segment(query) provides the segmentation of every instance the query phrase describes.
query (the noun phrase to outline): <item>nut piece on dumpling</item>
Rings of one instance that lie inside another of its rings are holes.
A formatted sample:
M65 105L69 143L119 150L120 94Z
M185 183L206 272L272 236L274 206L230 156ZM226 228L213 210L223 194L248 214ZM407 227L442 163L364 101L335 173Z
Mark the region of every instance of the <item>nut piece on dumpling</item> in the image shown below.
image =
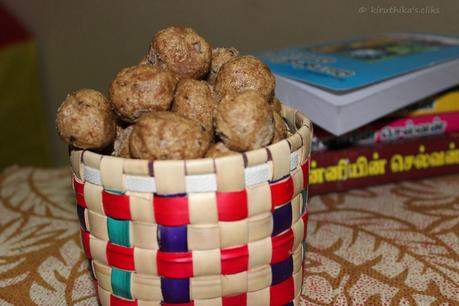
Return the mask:
M207 80L211 85L215 84L216 78L219 71L222 65L234 58L238 56L239 52L237 49L233 48L215 48L213 49L212 50L212 57L210 71Z
M110 100L116 113L126 122L134 122L144 113L152 111L162 111L169 110L174 94L176 83L175 79L170 72L161 69L150 65L139 65L126 68L120 71L112 82L110 88Z
M135 158L154 160L163 160L172 159L176 160L183 159L193 159L203 157L209 148L210 140L208 133L204 130L202 126L192 120L175 113L167 112L152 112L143 115L135 124L129 140L130 154Z
M134 125L130 125L129 127L123 128L119 126L117 126L116 131L116 137L114 142L112 155L115 156L125 158L130 158L131 156L129 148L129 138L131 134L134 127Z
M181 79L190 78L199 79L207 75L210 67L211 59L211 48L204 38L197 34L193 29L186 27L171 26L156 33L151 43L147 56L150 63L154 65L170 71L174 74L177 79Z
M172 107L172 111L182 115L187 118L192 119L198 122L202 125L212 138L214 134L213 127L213 120L216 106L216 102L212 95L211 89L207 82L191 79L186 79L179 82L177 86L174 101Z
M213 144L209 149L206 154L206 157L215 158L220 157L233 155L237 154L241 154L239 152L233 151L226 147L224 143L220 142Z
M103 94L93 89L80 89L68 95L59 108L57 112L56 121L56 127L59 135L63 141L69 144L82 149L94 149L99 150L104 148L111 144L115 138L116 128L115 119L109 103Z
M226 95L220 102L217 108L216 123L216 132L220 138L229 149L240 152L261 148L269 144L273 138L274 128L273 118L271 106L261 94L255 91L251 90L235 95Z
M220 97L223 97L229 94L232 95L248 90L254 90L260 93L268 102L272 99L275 87L275 79L268 66L255 57L250 55L248 56L241 56L231 60L224 64L220 69L216 79L215 88Z
M287 128L285 122L279 113L273 110L274 128L274 134L272 142L273 144L278 142L286 138L287 138Z

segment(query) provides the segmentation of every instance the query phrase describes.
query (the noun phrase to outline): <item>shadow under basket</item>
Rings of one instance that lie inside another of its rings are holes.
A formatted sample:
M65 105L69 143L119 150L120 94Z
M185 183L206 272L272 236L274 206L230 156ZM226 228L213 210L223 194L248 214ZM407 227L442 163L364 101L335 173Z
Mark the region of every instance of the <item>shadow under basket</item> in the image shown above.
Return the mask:
M232 156L189 160L149 161L106 156L83 150L71 150L71 161L73 172L73 183L81 229L82 244L95 280L99 300L102 305L190 305L199 306L222 305L278 306L283 305L298 305L302 285L303 263L308 215L307 210L307 192L312 124L303 114L289 107L283 107L282 114L292 134L286 139L267 147Z

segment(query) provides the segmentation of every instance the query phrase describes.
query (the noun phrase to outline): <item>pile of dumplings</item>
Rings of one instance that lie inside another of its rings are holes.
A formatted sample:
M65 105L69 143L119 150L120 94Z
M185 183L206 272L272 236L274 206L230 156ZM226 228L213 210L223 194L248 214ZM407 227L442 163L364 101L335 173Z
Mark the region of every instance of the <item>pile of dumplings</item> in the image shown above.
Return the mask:
M93 89L81 89L69 94L57 111L56 128L63 141L74 147L121 157L155 160L188 159L225 156L260 148L287 138L287 127L281 115L281 102L274 96L275 78L267 66L253 55L241 56L236 48L211 48L208 42L191 28L172 26L155 33L147 54L137 65L122 69L111 82L107 96Z

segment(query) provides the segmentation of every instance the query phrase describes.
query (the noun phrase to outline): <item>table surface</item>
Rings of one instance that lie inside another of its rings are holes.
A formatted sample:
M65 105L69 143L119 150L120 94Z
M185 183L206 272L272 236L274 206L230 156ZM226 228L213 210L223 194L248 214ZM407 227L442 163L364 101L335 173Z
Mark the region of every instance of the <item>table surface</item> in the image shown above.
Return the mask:
M307 241L308 245L301 305L459 305L459 175L412 182L405 182L313 197L309 201L310 216ZM68 169L44 169L11 167L0 174L0 305L96 305L95 292L80 245L79 228Z

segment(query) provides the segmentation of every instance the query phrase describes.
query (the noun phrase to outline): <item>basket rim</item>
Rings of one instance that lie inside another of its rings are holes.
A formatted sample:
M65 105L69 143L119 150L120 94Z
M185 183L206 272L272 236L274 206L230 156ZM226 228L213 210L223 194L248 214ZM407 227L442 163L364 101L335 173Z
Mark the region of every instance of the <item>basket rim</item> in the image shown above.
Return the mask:
M70 148L70 159L73 172L78 180L91 182L96 185L103 186L104 189L123 192L127 191L150 192L168 195L183 193L218 191L237 191L264 182L274 182L282 179L296 171L309 160L312 137L312 123L303 113L291 107L282 106L282 115L293 134L278 142L265 147L233 155L211 158L211 157L195 159L175 160L151 160L124 158L101 154L87 150Z
M242 155L245 153L249 153L263 149L267 149L272 148L274 145L283 144L281 143L291 145L291 142L295 136L295 135L299 135L299 131L302 127L306 127L309 133L312 135L313 127L311 120L298 110L292 107L286 105L282 105L282 117L287 120L287 123L291 131L295 131L290 136L276 143L257 149L244 152L244 153L239 152L233 155ZM211 157L207 157L192 159L151 160L147 159L124 158L105 154L98 153L88 149L82 149L75 147L69 146L69 152L73 152L77 151L84 152L89 152L93 155L101 157L109 157L120 160L133 160L141 162L162 162L185 161L201 161L210 159L215 160L227 159L232 156ZM294 121L288 121L289 119Z

